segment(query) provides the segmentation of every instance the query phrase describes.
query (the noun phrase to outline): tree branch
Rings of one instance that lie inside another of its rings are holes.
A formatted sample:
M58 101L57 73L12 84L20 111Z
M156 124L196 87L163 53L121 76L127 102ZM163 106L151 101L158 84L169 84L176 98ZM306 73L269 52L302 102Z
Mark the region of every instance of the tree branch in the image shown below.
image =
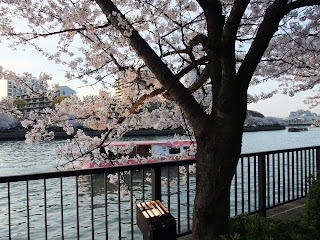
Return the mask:
M297 1L293 1L287 5L286 9L286 13L287 15L290 11L303 7L312 6L316 5L320 5L320 0L295 0Z
M267 10L264 18L260 26L255 39L250 48L247 55L239 69L238 74L238 78L242 80L244 85L242 91L246 90L249 84L251 78L254 72L270 42L274 34L278 29L279 24L283 17L291 11L298 8L303 7L309 6L320 5L320 0L302 0L292 1L288 4L286 0L276 0Z
M178 79L180 79L186 74L197 67L197 66L202 65L203 65L208 61L208 57L206 56L205 56L201 58L196 60L183 69L178 73L176 75Z
M194 37L194 38L189 41L188 46L184 49L180 49L175 51L171 51L164 54L163 57L179 53L183 53L190 54L192 51L193 47L201 43L205 49L207 46L207 40L208 40L206 36L202 34L199 34Z
M85 25L84 27L78 28L69 29L65 29L58 31L45 33L39 34L41 33L9 33L8 36L18 36L29 35L33 36L32 38L28 39L26 39L27 41L41 37L45 37L54 35L58 35L63 33L72 32L77 32L86 30L87 28ZM111 24L108 23L103 25L95 27L95 29L98 29L107 27Z
M193 93L202 87L203 87L203 84L207 81L210 76L210 71L208 65L202 72L198 78L195 81L188 89L189 93L191 94ZM173 99L168 92L167 92L163 94L164 97L169 100L173 100Z
M123 36L129 40L129 43L139 57L142 59L158 80L174 99L176 103L180 106L187 117L191 125L196 129L200 126L199 122L205 121L206 115L199 104L177 78L169 69L168 67L159 57L154 51L126 19L124 15L116 7L111 0L96 0L97 3L110 22ZM120 17L124 21L121 25L119 22ZM130 28L130 32L128 35L128 26ZM113 16L114 12L119 16Z
M196 80L188 89L190 93L193 93L201 87L203 86L203 84L207 81L210 76L210 72L208 67L206 67L202 72L201 74Z
M222 11L222 6L221 1L217 0L197 0L204 12L207 21L208 39L213 40L213 42L208 44L216 45L219 41L220 43L223 28L225 20Z
M161 89L157 89L152 92L148 94L146 94L140 97L137 102L133 105L129 112L129 114L132 114L144 101L148 99L156 96L164 92L166 90L163 88L159 88Z
M258 65L274 34L278 29L279 24L282 19L286 13L285 9L286 9L287 0L276 0L267 10L264 18L260 26L256 36L242 64L239 69L237 75L237 77L242 84L241 92L246 92L250 81L254 73L254 72Z
M247 7L250 2L250 0L243 0L239 1L235 1L235 2L227 21L226 22L223 33L222 38L223 36L223 41L230 41L230 43L234 43L235 39L236 39L237 31L239 27L242 17Z

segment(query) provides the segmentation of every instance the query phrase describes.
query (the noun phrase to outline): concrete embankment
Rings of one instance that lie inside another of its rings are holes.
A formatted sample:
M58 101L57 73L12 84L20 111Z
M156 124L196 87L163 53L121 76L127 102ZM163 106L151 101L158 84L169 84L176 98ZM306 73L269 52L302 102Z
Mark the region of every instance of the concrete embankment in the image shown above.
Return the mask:
M163 130L155 130L151 129L149 130L136 130L130 131L125 134L125 137L142 136L154 136L173 135L177 133L180 134L185 134L184 130L183 129ZM25 136L26 132L25 130L6 130L4 131L0 131L0 140L25 140ZM61 131L54 131L55 137L55 139L66 139L71 138L74 136L72 135L67 135L65 132ZM92 137L95 136L100 136L102 132L103 133L106 131L103 131L84 130L84 131L87 135Z
M282 130L286 129L286 126L245 126L243 129L244 132L248 132L263 131L269 131Z
M134 130L130 131L125 134L125 137L144 136L159 136L179 134L181 135L186 134L184 130L179 128L179 129L156 130L152 129L148 129ZM26 130L22 129L14 130L16 129L12 130L0 130L0 140L25 140L25 138ZM256 126L254 127L244 127L243 131L245 132L264 131L268 131L281 130L285 129L285 126ZM71 134L71 136L66 134L65 132L61 131L54 130L55 138L58 139L67 139L73 137ZM95 136L99 136L106 131L83 130L87 135L92 137Z

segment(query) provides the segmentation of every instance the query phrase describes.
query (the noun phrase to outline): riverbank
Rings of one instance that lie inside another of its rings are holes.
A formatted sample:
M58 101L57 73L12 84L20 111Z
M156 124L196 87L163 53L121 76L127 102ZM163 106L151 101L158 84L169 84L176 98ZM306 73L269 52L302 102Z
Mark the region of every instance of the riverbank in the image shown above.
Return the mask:
M286 126L244 126L243 131L244 132L248 132L265 131L269 131L282 130L286 129Z
M185 131L182 129L172 129L162 130L146 129L142 129L140 130L133 130L128 132L123 136L125 137L142 136L159 136L170 135L179 134L184 135ZM20 130L0 130L0 140L25 140L25 135L27 131L23 129L18 129ZM59 131L53 130L55 135L55 139L69 139L73 137L73 135L68 135L63 131ZM84 130L85 134L92 137L96 136L100 136L103 133L107 131Z
M133 130L126 133L124 137L147 136L156 136L173 135L175 134L184 135L185 131L181 128L177 129L171 129L159 130L149 129ZM0 140L25 140L25 135L27 131L24 129L12 129L8 130L0 130ZM247 126L242 130L245 132L268 131L282 130L285 129L285 126ZM55 139L65 139L72 138L74 135L68 135L64 132L59 130L53 130L55 135ZM92 137L95 136L99 136L106 131L102 131L88 130L84 129L85 134Z

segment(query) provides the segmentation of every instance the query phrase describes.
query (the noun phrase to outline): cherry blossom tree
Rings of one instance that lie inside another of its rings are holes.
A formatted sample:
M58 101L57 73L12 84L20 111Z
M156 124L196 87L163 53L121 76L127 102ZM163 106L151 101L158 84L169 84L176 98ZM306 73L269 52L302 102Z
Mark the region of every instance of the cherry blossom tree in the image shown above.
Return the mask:
M18 120L7 115L6 113L2 112L0 114L0 129L8 129L16 126L19 122Z
M247 87L273 79L280 82L278 90L293 96L296 92L314 88L319 81L319 38L320 0L142 0L138 1L120 0L87 0L71 1L49 0L45 1L35 0L14 1L10 0L1 0L1 21L0 30L3 37L10 41L12 48L24 44L31 46L50 59L58 63L66 64L71 68L66 77L82 79L85 84L94 84L99 81L109 88L108 75L127 76L129 86L133 87L135 95L123 109L109 97L107 93L101 92L99 96L86 98L82 101L73 98L62 101L55 111L47 111L46 120L34 122L25 122L25 126L33 126L30 139L43 134L50 138L51 136L45 129L45 123L60 123L68 131L72 131L58 113L69 111L78 118L85 118L88 125L100 129L107 124L109 131L89 147L80 151L80 157L90 153L90 148L112 140L128 129L136 128L143 124L156 125L159 129L174 125L185 118L193 133L197 142L197 187L194 208L193 239L216 239L218 235L228 231L230 185L235 172L241 148L242 130L247 110L247 103L270 97L277 92L276 90L247 97ZM161 96L166 104L174 103L171 108L160 107L152 116L141 107L156 96ZM41 40L49 37L59 39L55 49L49 49L41 44ZM184 85L183 78L192 71L197 73L192 85ZM307 100L312 104L319 103L319 93ZM25 26L18 27L14 19L25 20ZM73 111L69 105L80 102ZM70 153L72 149L71 145L66 151ZM143 78L147 71L148 79ZM113 107L118 111L109 111ZM75 144L80 144L76 137Z
M282 119L274 117L263 117L265 118L250 116L252 115L248 115L246 119L245 120L244 125L247 126L286 126L285 121L282 120Z

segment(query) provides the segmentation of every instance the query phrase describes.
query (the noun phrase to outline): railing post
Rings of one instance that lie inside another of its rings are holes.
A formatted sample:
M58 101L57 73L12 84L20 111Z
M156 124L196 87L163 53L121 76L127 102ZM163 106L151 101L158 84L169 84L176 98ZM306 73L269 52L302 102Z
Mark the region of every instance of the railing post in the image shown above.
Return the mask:
M320 147L317 147L316 150L316 175L317 179L320 179Z
M151 169L152 177L152 200L157 200L161 201L161 168L159 167L155 168L153 168Z
M259 215L265 217L266 217L266 170L265 159L265 155L259 155L258 158L258 184L259 208Z

